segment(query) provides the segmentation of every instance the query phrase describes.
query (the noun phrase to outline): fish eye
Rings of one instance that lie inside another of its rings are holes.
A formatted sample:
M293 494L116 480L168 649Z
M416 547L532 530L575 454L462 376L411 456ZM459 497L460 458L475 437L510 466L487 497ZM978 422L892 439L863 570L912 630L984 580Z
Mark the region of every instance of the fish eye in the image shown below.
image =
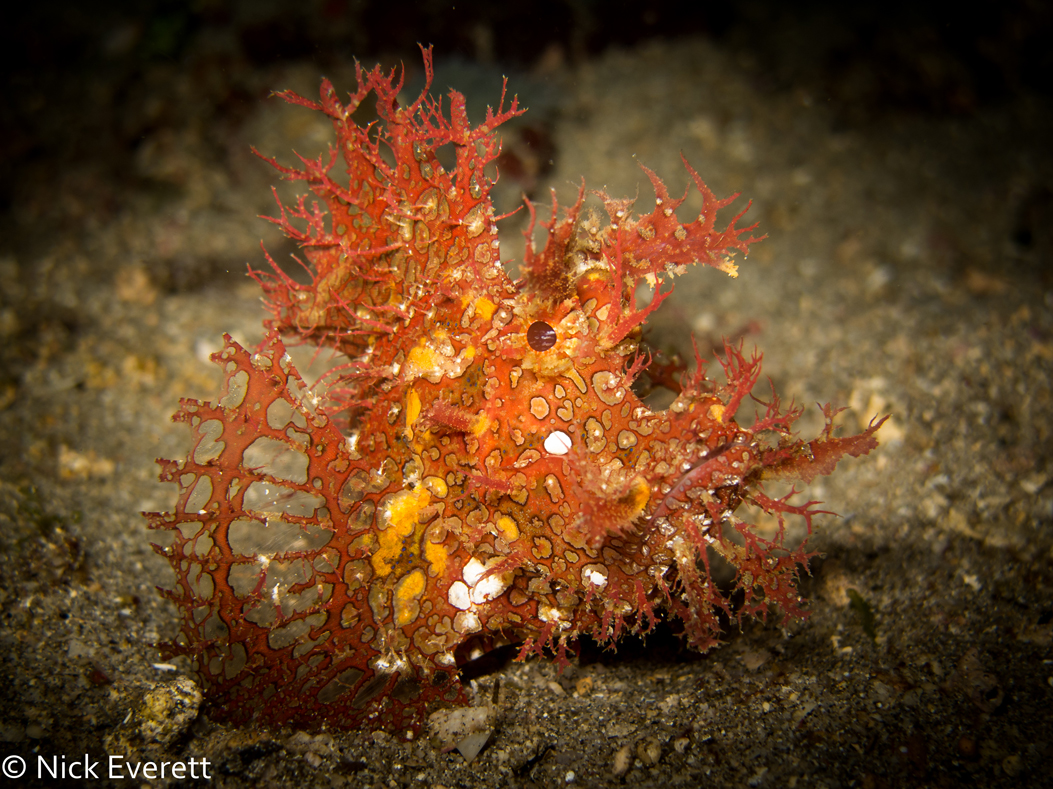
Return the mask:
M528 328L526 334L527 342L531 349L537 352L541 352L550 349L556 344L557 338L555 330L547 323L543 321L535 321Z

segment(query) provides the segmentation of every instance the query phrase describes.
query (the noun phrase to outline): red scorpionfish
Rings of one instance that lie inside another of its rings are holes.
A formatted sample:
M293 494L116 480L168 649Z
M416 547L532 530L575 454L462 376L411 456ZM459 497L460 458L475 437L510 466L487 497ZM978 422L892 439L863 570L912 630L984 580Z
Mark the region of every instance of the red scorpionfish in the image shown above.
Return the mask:
M492 203L499 125L521 112L515 98L470 126L462 94L450 91L448 111L425 91L406 107L398 102L403 77L357 67L357 89L343 105L327 80L316 103L286 91L282 98L329 116L337 147L295 170L272 163L287 179L305 181L317 200L282 206L275 221L301 248L308 281L296 282L270 260L272 272L255 272L270 305L269 335L254 352L227 338L214 359L227 378L216 402L184 400L174 418L191 426L196 442L185 461L161 460L161 479L179 484L175 511L149 514L150 526L171 536L163 549L177 577L167 595L182 610L182 628L165 652L185 656L217 719L314 728L323 725L416 733L430 710L469 703L458 673L458 658L471 644L521 642L520 655L551 653L561 660L579 635L612 645L624 632L645 633L663 610L698 651L714 646L726 618L804 615L795 584L809 554L783 545L785 517L800 516L810 528L816 505L766 496L761 483L771 479L808 481L875 447L878 421L853 438L833 435L834 408L826 407L827 427L809 443L790 433L800 409L782 410L774 393L749 427L735 421L759 376L759 358L726 346L721 384L710 380L700 357L667 410L652 410L632 389L651 359L639 342L644 320L670 294L664 283L693 263L737 275L732 253L748 251L750 228L717 227L716 213L735 198L718 200L685 162L703 206L696 220L684 222L661 179L645 168L656 195L654 212L636 216L632 202L597 193L607 220L584 207L584 186L570 210L552 209L543 250L528 241L519 281L510 279L501 263ZM281 336L327 349L339 363L308 389L286 355ZM778 527L763 534L735 514L744 502L773 514ZM351 116L372 92L378 121L359 127ZM721 587L710 576L716 556L734 568L734 581ZM635 300L641 282L654 290L646 307ZM446 145L456 158L447 170L437 152ZM347 181L329 175L339 159L346 168ZM432 52L423 50L429 86Z

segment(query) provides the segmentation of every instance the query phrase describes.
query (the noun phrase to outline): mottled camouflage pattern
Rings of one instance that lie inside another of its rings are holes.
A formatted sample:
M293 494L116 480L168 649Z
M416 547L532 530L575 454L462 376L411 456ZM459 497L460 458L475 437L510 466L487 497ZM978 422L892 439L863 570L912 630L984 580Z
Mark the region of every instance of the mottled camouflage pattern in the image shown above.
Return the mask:
M151 526L173 537L164 552L176 572L175 599L185 618L169 652L187 656L217 716L237 722L417 730L430 708L467 702L457 674L457 651L472 643L523 642L521 655L564 652L581 633L605 643L652 628L658 609L680 620L687 640L701 651L716 643L721 615L801 617L795 581L809 554L783 546L783 518L791 513L811 524L814 504L765 497L760 483L772 477L807 480L875 447L876 422L855 438L835 438L830 427L808 444L790 435L798 408L783 413L775 396L749 428L734 419L759 377L759 360L727 346L722 385L709 380L701 358L668 410L649 409L630 388L650 359L639 343L641 324L669 293L668 279L694 263L736 274L731 257L754 241L735 221L718 229L715 214L725 206L687 166L704 208L690 223L676 215L681 204L649 170L658 203L650 215L633 215L633 202L599 194L606 220L585 208L585 188L568 212L553 207L543 250L528 245L521 281L511 281L501 264L491 202L499 124L519 113L514 99L472 128L460 93L450 92L448 113L425 92L406 108L399 105L397 75L358 69L358 88L345 106L325 80L318 103L287 93L283 98L330 116L338 141L330 156L281 173L306 182L319 201L282 207L276 222L301 247L311 282L299 285L279 270L257 274L273 311L269 336L255 353L229 339L214 359L226 371L226 390L214 404L186 400L174 418L191 426L197 443L184 462L162 461L162 477L181 488L175 512L151 515ZM279 335L327 349L343 362L309 391L293 368ZM734 514L747 501L776 516L766 537ZM716 555L737 570L731 588L717 588L709 572ZM371 92L379 122L360 128L350 117ZM447 172L436 156L440 146L452 146L456 164ZM348 187L329 176L340 158L347 165ZM635 303L641 282L654 288L647 307ZM430 85L431 52L423 57Z

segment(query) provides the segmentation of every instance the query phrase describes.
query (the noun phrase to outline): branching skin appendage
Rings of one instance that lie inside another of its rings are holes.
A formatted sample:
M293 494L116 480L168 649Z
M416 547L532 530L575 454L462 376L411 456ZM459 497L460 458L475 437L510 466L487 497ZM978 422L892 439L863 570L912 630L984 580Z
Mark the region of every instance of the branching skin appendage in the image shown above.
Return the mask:
M166 652L184 656L205 690L214 716L226 721L416 731L432 709L467 703L454 653L476 638L522 642L521 654L553 654L564 661L568 646L583 633L612 646L623 633L649 631L660 612L681 620L685 638L700 651L715 645L723 616L803 617L795 584L810 554L784 543L785 518L802 518L810 530L817 503L765 496L766 479L808 481L875 447L879 420L851 438L834 436L832 407L820 437L804 443L791 432L801 410L782 411L775 395L751 427L735 421L760 375L760 359L727 345L722 384L712 381L699 354L668 410L651 410L630 388L652 359L639 345L640 327L669 293L671 277L694 263L736 275L732 257L757 240L737 225L744 210L720 227L716 215L735 198L717 199L684 161L703 206L699 217L685 223L661 179L646 169L657 203L649 214L633 214L633 202L597 193L608 221L585 209L586 189L565 212L553 204L544 249L529 239L520 281L510 280L501 264L490 192L500 145L496 128L522 111L504 96L478 127L468 124L463 96L451 91L447 107L424 92L409 106L400 106L401 75L357 68L358 88L344 105L326 80L318 102L283 92L283 99L329 116L337 138L328 155L290 169L268 159L287 179L304 181L316 200L280 206L274 222L299 244L311 282L299 285L275 266L252 274L262 285L272 314L264 343L252 352L228 338L213 359L226 372L225 390L215 402L184 401L175 418L192 428L196 444L184 461L161 461L163 479L180 487L173 512L149 514L150 526L171 536L163 552L176 573L175 587L165 593L183 612L182 628ZM285 352L282 337L321 348L343 362L309 391ZM773 514L780 527L767 538L735 514L744 501ZM708 573L713 553L737 569L734 589L719 589ZM379 121L359 128L351 116L371 93ZM640 308L634 295L640 282L653 287L653 301ZM443 168L436 151L448 145L456 155L451 171ZM329 174L341 159L348 175L346 188ZM423 50L430 85L431 51Z

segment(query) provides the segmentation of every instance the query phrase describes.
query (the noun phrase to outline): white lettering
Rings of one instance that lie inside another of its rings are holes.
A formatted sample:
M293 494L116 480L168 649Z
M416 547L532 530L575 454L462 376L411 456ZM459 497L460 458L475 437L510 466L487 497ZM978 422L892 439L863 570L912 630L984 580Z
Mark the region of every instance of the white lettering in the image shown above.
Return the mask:
M148 781L169 779L180 780L188 778L193 780L202 779L210 780L212 776L209 771L210 763L207 759L192 758L187 761L128 761L122 754L108 754L107 759L107 776L109 780L135 779L139 777ZM100 762L91 758L89 754L67 761L66 755L37 756L37 779L46 778L86 782L92 779L98 780Z
M40 779L42 776L41 768L48 771L52 779L59 777L58 756L52 757L52 764L50 768L44 756L38 755L38 769L37 774ZM65 765L63 763L63 778Z

